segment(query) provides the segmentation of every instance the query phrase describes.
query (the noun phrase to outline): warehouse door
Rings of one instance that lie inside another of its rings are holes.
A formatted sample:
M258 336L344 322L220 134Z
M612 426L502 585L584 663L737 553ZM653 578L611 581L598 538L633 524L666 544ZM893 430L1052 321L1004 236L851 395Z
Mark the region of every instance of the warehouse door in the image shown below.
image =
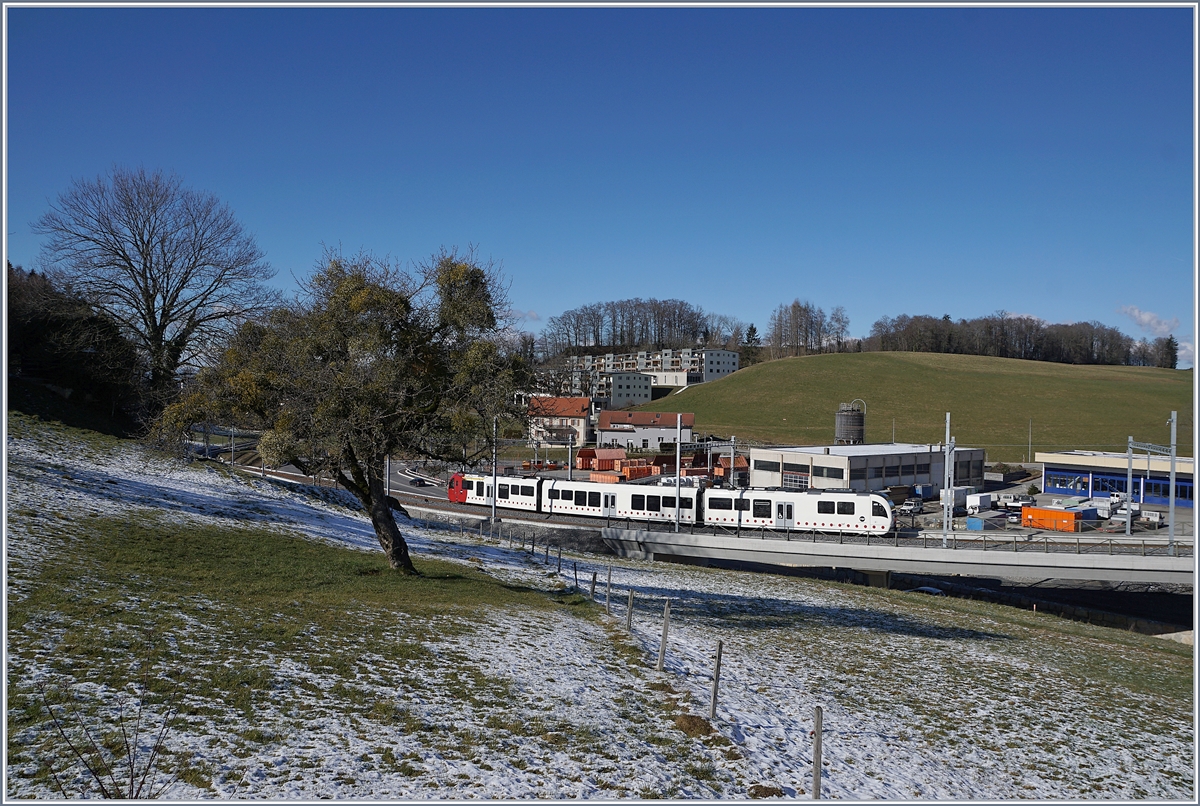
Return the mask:
M775 528L780 529L791 529L794 525L794 516L793 503L789 502L776 502L776 507Z

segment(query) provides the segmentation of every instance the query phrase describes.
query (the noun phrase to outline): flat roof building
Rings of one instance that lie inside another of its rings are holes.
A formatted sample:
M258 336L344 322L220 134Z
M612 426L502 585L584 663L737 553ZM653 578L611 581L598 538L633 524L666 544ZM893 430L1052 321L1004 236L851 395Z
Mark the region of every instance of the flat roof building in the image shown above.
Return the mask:
M1080 450L1054 452L1036 452L1035 460L1043 465L1043 492L1091 498L1126 493L1128 478L1128 454ZM1133 499L1135 503L1169 505L1169 487L1170 460L1168 456L1139 454L1135 449L1133 457ZM1176 506L1194 507L1194 459L1190 457L1176 457Z
M945 448L937 444L886 443L872 444L756 448L750 449L750 486L755 487L778 487L797 490L839 488L866 491L882 490L894 486L931 484L936 492L943 487ZM986 451L980 448L955 447L954 485L982 489Z

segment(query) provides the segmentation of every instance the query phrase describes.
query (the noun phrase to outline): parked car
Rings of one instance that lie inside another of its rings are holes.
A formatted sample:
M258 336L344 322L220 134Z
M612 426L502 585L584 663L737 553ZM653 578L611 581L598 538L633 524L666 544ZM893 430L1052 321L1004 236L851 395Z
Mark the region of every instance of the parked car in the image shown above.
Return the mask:
M1020 524L1022 521L1022 517L1020 512L1013 512L1008 515L1006 519L1007 523L1014 524Z
M906 515L915 515L923 513L923 501L920 499L908 499L900 504L896 510L897 514Z
M419 477L414 477L409 480L409 484L412 486L419 487L427 486L428 483L423 478Z

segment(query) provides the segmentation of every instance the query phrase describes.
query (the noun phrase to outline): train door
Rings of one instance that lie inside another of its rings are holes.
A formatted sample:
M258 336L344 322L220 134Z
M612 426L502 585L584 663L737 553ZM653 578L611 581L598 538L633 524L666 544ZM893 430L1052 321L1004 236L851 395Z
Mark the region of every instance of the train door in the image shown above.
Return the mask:
M601 515L606 518L612 517L616 515L616 493L603 493L602 498L602 508Z
M775 529L789 529L793 528L795 524L794 515L794 506L792 502L786 501L777 501L775 504Z

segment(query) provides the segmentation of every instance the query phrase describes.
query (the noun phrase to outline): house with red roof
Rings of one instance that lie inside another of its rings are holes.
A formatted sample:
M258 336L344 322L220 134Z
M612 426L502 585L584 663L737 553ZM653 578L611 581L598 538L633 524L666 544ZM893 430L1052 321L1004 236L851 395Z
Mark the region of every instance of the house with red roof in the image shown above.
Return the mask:
M600 411L597 429L597 444L638 450L645 449L656 449L664 443L676 443L676 426L677 413L672 412L622 411ZM693 442L694 413L683 413L678 415L681 420L683 442Z

